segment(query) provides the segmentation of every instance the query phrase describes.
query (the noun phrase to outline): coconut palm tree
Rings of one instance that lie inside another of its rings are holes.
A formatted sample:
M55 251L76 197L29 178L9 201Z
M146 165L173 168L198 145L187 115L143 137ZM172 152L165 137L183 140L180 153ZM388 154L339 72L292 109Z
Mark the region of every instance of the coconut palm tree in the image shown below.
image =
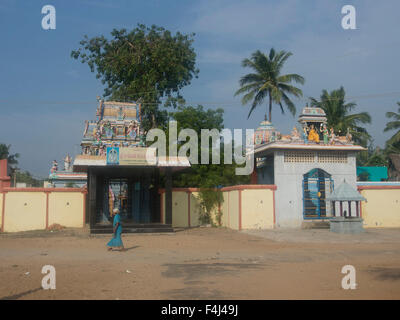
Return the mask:
M400 102L397 102L398 106L399 106L397 114L396 112L387 112L386 115L387 118L393 119L393 121L389 121L386 125L385 129L384 130L385 132L393 130L397 130L397 132L386 142L391 145L395 143L400 142Z
M348 129L349 129L354 141L360 145L367 146L368 142L371 141L371 137L363 126L359 125L364 124L371 123L371 117L368 112L354 113L349 113L357 106L355 102L345 102L345 91L343 87L338 88L340 89L334 90L329 93L327 90L323 90L319 100L311 97L311 106L321 108L325 111L327 118L327 124L329 128L332 127L336 133L345 135Z
M242 98L242 104L244 105L252 101L251 107L248 116L248 118L255 108L263 103L266 98L268 98L267 112L269 121L272 121L272 104L274 103L279 105L283 114L285 104L287 108L294 116L296 111L294 103L290 100L289 96L302 97L302 91L298 88L289 84L293 82L304 84L304 78L297 74L289 74L281 75L281 71L284 64L292 54L291 52L281 51L277 52L272 48L267 55L258 50L252 54L251 58L242 60L242 66L251 68L254 71L244 76L240 79L240 89L236 91L235 95L244 94Z

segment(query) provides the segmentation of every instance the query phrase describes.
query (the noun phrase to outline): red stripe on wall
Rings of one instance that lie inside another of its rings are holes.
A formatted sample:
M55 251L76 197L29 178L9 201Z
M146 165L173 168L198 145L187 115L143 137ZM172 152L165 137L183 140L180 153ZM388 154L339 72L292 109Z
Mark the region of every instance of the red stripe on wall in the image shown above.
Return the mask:
M357 188L359 191L364 190L371 190L388 189L400 189L400 186L396 185L388 185L376 186L378 185L372 186L373 185L369 186L366 185L362 186L358 186Z

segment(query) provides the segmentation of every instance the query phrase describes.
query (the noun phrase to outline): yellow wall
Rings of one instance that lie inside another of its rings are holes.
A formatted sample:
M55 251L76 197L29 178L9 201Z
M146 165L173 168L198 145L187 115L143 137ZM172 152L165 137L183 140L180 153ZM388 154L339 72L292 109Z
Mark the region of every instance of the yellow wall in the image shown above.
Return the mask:
M173 192L172 197L172 217L173 227L188 227L188 196L186 192Z
M0 193L0 229L1 231L2 222L3 206L3 193Z
M362 202L362 217L364 220L364 227L367 228L379 227L398 228L400 227L400 189L365 189L360 192L367 200L367 202Z
M46 228L46 222L47 200L46 192L48 192L48 226L56 223L66 227L84 227L84 198L85 194L79 191L71 191L67 192L61 191L41 191L41 189L36 189L36 191L29 190L25 191L7 191L5 194L4 231L5 232L15 232L35 230L42 230ZM2 205L2 194L0 194L0 209Z
M229 221L229 213L230 215L229 208L229 201L228 203L229 196L229 192L223 192L223 197L222 210L223 214L222 215L222 226L230 228Z
M43 192L7 192L5 198L4 228L4 232L13 232L45 229L46 225L46 194Z
M55 223L59 224L66 227L76 227L74 228L84 227L83 217L84 215L84 209L83 205L84 201L84 194L75 192L76 193L62 192L55 192L49 194L49 226Z
M274 228L273 195L273 190L267 189L252 189L248 190L242 190L242 229L269 229Z
M200 214L200 213L204 211L201 207L199 203L198 196L199 198L199 192L193 192L191 193L190 204L190 223L191 227L199 226L200 224L199 220Z
M228 224L229 228L231 228L237 230L239 229L239 191L235 190L231 190L233 191L227 191L228 194L229 192L228 199ZM222 213L225 214L225 212ZM243 207L243 202L242 205Z

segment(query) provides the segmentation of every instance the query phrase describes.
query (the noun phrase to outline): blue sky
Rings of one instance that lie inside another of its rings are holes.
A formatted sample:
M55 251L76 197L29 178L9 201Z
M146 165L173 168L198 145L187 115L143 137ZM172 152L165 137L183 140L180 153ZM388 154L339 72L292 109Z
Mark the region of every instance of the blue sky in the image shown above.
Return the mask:
M133 29L138 23L159 25L175 32L196 33L194 45L197 55L197 66L200 70L199 78L182 91L189 105L202 104L209 108L223 107L225 111L225 128L256 128L264 116L265 107L261 107L247 120L248 106L242 106L239 97L232 96L238 88L238 81L248 70L242 68L240 62L256 50L268 51L272 47L293 52L282 72L299 73L305 77L307 83L303 87L304 99L293 99L300 112L309 96L318 97L323 89L333 90L343 85L350 100L358 103L356 112L369 111L374 121L367 128L373 136L375 144L382 146L391 133L382 133L386 122L385 112L397 110L396 101L400 101L400 90L397 76L400 72L398 57L400 51L399 22L400 2L396 0L372 1L311 0L249 1L164 0L132 1L122 0L40 1L0 0L0 143L12 144L12 151L21 154L19 167L41 177L47 176L53 158L61 162L66 153L78 153L85 120L95 119L96 96L103 94L103 86L86 65L70 58L70 51L77 48L85 33L90 37L103 34L107 36L113 28ZM341 26L341 9L346 3L356 7L357 30L344 30ZM273 112L273 123L282 133L289 133L298 119L288 114L282 115L277 107ZM45 31L41 27L41 9L46 3L56 7L56 30Z

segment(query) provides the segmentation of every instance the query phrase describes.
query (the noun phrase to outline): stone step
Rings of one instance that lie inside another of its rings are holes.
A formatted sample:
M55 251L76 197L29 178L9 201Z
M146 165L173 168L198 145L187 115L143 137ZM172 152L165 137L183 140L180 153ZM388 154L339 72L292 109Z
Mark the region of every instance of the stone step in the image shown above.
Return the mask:
M302 224L301 228L304 229L330 229L330 224L329 220L312 220L308 221L303 221Z

